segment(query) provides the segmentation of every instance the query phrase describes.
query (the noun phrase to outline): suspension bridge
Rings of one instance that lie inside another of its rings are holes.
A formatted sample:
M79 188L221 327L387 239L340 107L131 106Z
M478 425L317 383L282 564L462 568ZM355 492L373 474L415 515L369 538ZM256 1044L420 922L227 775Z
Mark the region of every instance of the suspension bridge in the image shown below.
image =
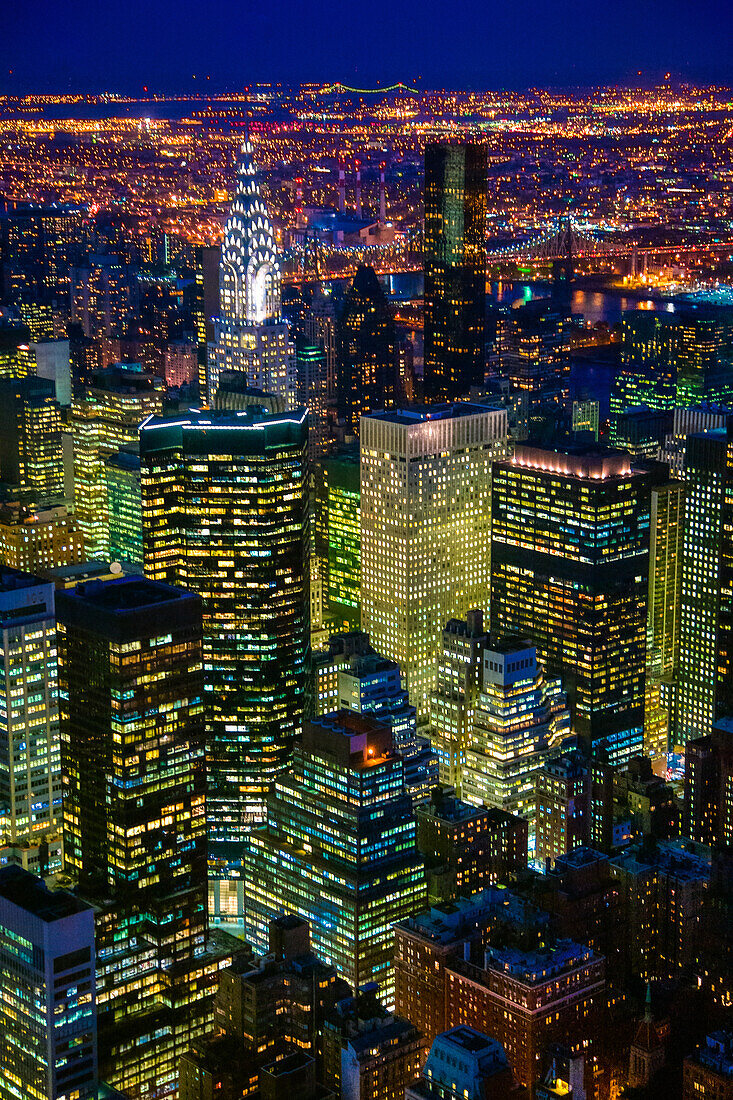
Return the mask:
M640 244L622 230L612 231L593 230L579 225L570 215L564 215L542 232L497 248L488 247L486 257L487 274L501 264L547 264L561 262L571 269L574 262L628 260L632 274L645 269L649 257L682 259L715 254L733 254L733 240L669 245ZM422 269L422 246L418 235L414 233L407 238L399 238L388 244L335 245L311 238L289 248L283 254L286 282L299 282L339 275L346 277L353 273L360 262L371 264L381 274Z
M487 251L487 266L504 263L569 261L591 259L678 255L682 256L733 251L733 241L669 245L640 245L621 230L611 233L584 229L568 215L563 215L554 225L537 235Z

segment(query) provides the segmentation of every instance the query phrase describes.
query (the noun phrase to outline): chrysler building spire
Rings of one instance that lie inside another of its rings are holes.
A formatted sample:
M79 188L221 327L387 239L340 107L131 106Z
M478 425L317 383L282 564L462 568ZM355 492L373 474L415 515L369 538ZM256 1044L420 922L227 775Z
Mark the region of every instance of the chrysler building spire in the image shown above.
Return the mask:
M294 351L287 325L281 318L281 271L274 230L259 188L251 143L248 136L242 146L235 192L224 232L219 269L219 315L215 322L215 341L209 345L206 400L212 405L215 401L220 375L223 371L235 371L246 375L248 385L282 397L287 405L292 406L295 400L295 368Z

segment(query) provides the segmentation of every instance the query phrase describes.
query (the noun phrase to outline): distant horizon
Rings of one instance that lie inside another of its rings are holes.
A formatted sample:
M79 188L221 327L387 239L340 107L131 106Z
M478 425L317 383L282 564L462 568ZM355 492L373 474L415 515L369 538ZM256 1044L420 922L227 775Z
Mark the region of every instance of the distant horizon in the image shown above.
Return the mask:
M733 73L729 83L713 80L696 80L686 76L665 73L660 75L644 74L616 80L564 84L547 82L522 85L504 84L489 85L465 84L411 84L406 80L376 81L372 87L358 87L346 84L345 79L250 81L239 86L190 85L156 87L150 84L137 87L106 86L90 87L77 86L15 90L3 89L0 76L0 97L7 100L74 96L105 97L141 100L174 97L206 100L225 96L245 99L252 90L268 88L293 89L319 85L324 89L341 84L350 94L379 94L392 91L400 84L406 85L406 94L462 93L487 95L507 93L529 95L534 92L561 93L581 93L615 89L621 91L632 90L651 91L665 87L705 91L733 92Z
M268 79L274 70L287 84L339 80L356 87L373 87L376 82L419 81L424 88L522 91L532 87L567 89L626 85L638 75L653 84L669 72L674 80L704 86L733 84L733 23L714 0L646 0L618 0L591 7L586 0L534 0L528 6L490 0L452 0L450 7L435 0L395 0L365 13L336 0L269 0L268 4L209 0L205 7L193 0L127 0L120 6L81 0L49 5L48 0L29 0L8 6L0 42L0 95L65 94L71 92L137 94L146 84L162 94L197 90L207 79L218 93Z

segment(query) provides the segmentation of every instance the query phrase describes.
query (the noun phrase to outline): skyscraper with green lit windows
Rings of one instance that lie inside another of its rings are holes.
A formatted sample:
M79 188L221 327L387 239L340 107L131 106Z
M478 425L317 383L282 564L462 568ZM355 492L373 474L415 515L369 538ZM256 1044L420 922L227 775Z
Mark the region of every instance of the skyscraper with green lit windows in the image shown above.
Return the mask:
M419 911L427 899L424 865L416 844L416 825L409 794L405 791L403 758L396 752L392 727L369 714L340 710L305 723L302 740L296 745L292 768L278 777L269 796L267 826L252 833L246 856L246 939L260 951L267 951L269 920L284 913L295 913L310 921L313 949L322 959L333 964L354 989L374 980L389 1006L394 1003L393 924Z

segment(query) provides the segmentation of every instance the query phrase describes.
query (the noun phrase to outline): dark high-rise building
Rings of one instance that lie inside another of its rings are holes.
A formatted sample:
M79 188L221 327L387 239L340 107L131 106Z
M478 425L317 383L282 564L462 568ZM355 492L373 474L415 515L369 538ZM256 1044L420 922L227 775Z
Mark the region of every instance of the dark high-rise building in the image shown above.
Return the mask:
M239 859L248 828L263 821L265 796L272 781L288 763L302 721L308 648L307 414L303 409L271 415L253 405L238 412L192 412L175 420L151 419L141 427L140 440L145 575L193 590L202 596L208 772L208 820L211 858L225 862Z
M207 954L207 904L203 678L200 599L195 595L138 576L103 582L88 582L57 594L65 858L67 871L77 879L80 895L95 903L100 1065L102 1076L134 1098L175 1096L179 1056L212 1020L213 988L222 959Z
M396 337L393 314L372 266L360 265L348 290L337 326L337 402L339 415L353 433L358 434L360 417L369 413L389 408L395 405L397 368L396 355Z
M11 487L25 501L35 506L56 502L64 496L64 476L61 409L55 395L55 383L44 378L27 377L0 379L0 481Z
M16 203L13 208L0 217L0 283L5 297L17 302L21 296L37 299L53 295L68 295L70 267L75 261L82 245L83 210L65 205L43 207L30 203Z
M686 772L684 818L684 835L702 844L727 848L733 847L733 718L720 718L708 735L688 741L685 750Z
M613 760L623 761L641 750L644 711L650 499L649 475L632 468L629 456L593 447L551 450L519 445L512 459L495 462L492 489L492 629L531 637L546 664L561 671L568 691L573 729L593 751L605 745Z
M309 416L309 456L311 461L326 454L328 441L328 365L326 352L320 344L298 336L295 343L297 387L297 397L299 404L307 407Z
M725 310L695 306L694 311L682 307L673 313L632 310L624 314L622 326L621 367L614 381L610 397L612 436L616 419L624 410L642 405L652 409L668 409L718 403L729 404L733 393L733 372L730 361L733 344L733 322Z
M487 150L482 144L429 144L425 151L425 225L424 238L425 312L424 335L424 389L426 398L433 401L453 400L467 394L471 385L484 384L485 330Z

